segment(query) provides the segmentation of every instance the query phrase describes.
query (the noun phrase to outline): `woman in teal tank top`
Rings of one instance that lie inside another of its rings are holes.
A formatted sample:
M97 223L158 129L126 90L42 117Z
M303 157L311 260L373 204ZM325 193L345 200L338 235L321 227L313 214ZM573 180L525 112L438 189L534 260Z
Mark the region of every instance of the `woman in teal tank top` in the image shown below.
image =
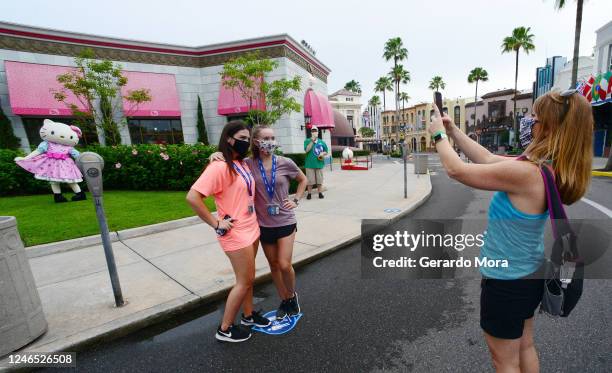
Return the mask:
M540 164L550 161L555 174L555 182L564 204L572 204L584 196L589 183L592 158L592 139L593 119L590 103L573 89L564 93L550 92L538 98L533 105L534 116L521 125L521 142L525 150L522 157L515 159L493 154L462 132L445 113L442 117L436 105L429 129L442 163L449 177L473 188L494 191L488 214L488 222L480 257L507 262L507 267L482 267L480 322L496 370L506 372L539 371L539 362L533 339L533 316L542 298L543 280L525 278L538 270L544 257L543 234L548 217L545 187L540 171ZM464 163L451 146L450 139L474 163Z
M496 191L493 196L490 203L488 215L489 222L484 235L484 242L480 254L480 259L507 260L509 267L490 267L486 266L480 267L481 274L486 278L509 280L522 278L535 272L540 266L544 257L543 235L548 216L548 212L537 214L524 213L513 206L507 193L502 191Z

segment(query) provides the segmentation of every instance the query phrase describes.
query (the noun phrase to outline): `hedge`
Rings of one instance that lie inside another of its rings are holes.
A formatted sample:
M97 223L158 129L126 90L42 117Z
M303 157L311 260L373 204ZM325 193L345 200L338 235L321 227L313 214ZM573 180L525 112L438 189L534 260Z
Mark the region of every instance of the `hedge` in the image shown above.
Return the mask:
M82 152L90 150L101 155L106 163L103 172L103 181L104 189L113 190L188 190L193 183L201 173L208 162L208 158L211 153L216 151L216 147L199 144L194 145L183 144L179 145L142 145L92 146L77 149ZM50 193L50 187L48 182L35 179L32 174L19 167L13 160L16 156L25 156L23 152L16 150L0 149L0 196ZM282 154L292 160L303 170L305 163L305 153L300 153ZM356 156L369 154L369 151L353 151ZM341 152L333 152L333 157L341 157ZM295 182L290 189L295 190ZM86 189L84 181L81 186Z
M100 146L93 146L77 149L81 151L92 151L101 155L105 161L105 167L103 173L104 189L139 190L187 190L200 175L208 161L209 155L217 149L213 146L184 144L182 145L124 145L104 147ZM35 179L32 174L24 170L13 162L14 157L24 155L21 151L0 150L0 195L20 195L44 193L50 193L49 183Z
M38 180L34 178L32 174L28 172L15 164L14 158L18 156L24 156L23 152L16 150L0 149L0 196L5 195L24 195L31 194L50 193L51 190L48 182Z

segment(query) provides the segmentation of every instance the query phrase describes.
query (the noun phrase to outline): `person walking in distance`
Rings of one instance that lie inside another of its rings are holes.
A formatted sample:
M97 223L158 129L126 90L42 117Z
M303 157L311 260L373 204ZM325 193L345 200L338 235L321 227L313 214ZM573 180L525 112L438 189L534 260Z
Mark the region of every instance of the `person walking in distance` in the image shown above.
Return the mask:
M329 150L325 142L318 137L319 133L317 126L313 126L311 129L311 137L304 141L304 149L306 153L305 168L308 181L307 192L307 199L311 199L311 194L313 186L317 186L320 200L324 198L323 192L323 174L322 170L325 164L324 159L327 155Z

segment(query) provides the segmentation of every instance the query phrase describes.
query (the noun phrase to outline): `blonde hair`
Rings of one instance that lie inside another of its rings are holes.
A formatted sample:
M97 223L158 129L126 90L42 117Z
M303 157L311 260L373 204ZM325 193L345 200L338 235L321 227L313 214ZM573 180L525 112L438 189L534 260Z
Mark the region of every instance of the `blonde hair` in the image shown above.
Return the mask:
M558 91L552 91L538 98L533 106L540 128L535 135L533 141L525 151L531 161L541 164L551 159L555 175L555 180L564 204L571 204L577 201L585 194L591 180L592 150L592 142L594 123L591 105L583 96L578 93L573 94L568 97L562 97ZM566 110L565 99L568 105Z

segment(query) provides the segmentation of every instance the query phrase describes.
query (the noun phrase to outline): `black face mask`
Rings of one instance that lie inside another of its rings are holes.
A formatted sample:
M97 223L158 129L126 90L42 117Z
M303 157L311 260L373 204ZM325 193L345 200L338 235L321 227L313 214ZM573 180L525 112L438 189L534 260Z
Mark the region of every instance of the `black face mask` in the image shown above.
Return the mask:
M239 159L241 159L245 158L248 152L250 144L249 141L242 140L236 139L234 137L235 143L234 141L234 145L230 145L233 150L238 154Z

